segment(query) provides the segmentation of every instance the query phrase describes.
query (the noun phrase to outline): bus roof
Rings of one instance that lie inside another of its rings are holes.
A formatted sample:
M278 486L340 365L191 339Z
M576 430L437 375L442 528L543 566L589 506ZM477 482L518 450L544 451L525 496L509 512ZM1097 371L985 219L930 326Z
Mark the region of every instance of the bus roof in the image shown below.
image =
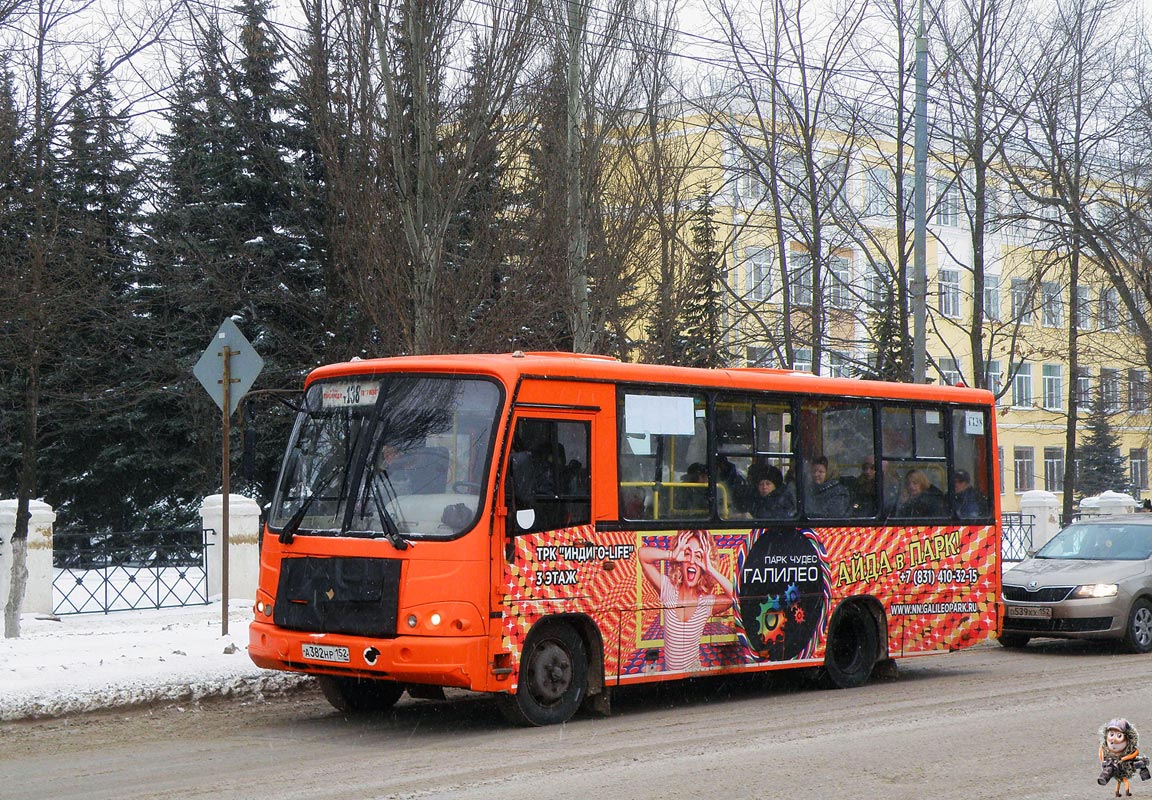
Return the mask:
M832 378L784 369L758 368L732 368L708 369L623 362L610 356L553 352L516 352L501 354L460 354L361 359L319 367L309 374L306 385L321 379L389 372L425 372L443 374L467 374L493 376L511 387L522 377L600 381L757 391L801 392L815 394L864 398L885 398L992 405L994 396L988 390L926 384L897 383L851 378Z

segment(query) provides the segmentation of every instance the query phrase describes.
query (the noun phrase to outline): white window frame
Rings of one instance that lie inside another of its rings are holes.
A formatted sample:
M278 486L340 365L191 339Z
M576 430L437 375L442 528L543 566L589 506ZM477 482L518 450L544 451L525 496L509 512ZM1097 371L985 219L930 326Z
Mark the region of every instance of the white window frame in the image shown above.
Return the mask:
M983 301L983 310L985 318L989 320L999 321L1002 315L1001 302L1001 276L996 274L986 274L984 278Z
M849 257L841 256L832 256L829 261L828 277L829 291L828 295L830 308L849 309L854 306L854 299L851 288L852 280L852 261Z
M1017 493L1033 490L1035 486L1035 457L1034 448L1029 446L1015 446L1014 451L1014 488Z
M1017 408L1032 408L1034 400L1032 381L1032 373L1031 364L1027 362L1022 362L1011 366L1012 372L1012 407Z
M1055 282L1047 281L1042 284L1041 312L1042 326L1052 328L1060 328L1064 326L1063 307L1060 285Z
M1062 411L1064 407L1062 364L1043 364L1042 369L1042 399L1044 408L1051 411Z
M960 297L961 281L961 274L959 269L951 268L942 268L938 272L939 310L942 315L949 318L959 318L961 313L961 301Z
M749 299L760 301L767 300L772 294L772 248L762 246L749 246L744 248L745 278Z

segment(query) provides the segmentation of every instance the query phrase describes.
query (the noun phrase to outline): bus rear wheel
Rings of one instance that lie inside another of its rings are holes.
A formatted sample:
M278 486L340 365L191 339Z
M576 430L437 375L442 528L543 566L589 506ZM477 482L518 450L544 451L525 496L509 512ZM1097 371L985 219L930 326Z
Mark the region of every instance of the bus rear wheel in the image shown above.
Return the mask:
M394 681L320 675L317 679L324 696L333 707L342 712L350 714L368 714L387 710L394 706L406 690L403 685Z
M829 628L824 665L820 672L820 684L827 688L841 689L858 687L867 682L876 663L879 649L879 640L876 622L871 613L861 604L853 603L842 606L836 613Z
M496 697L502 714L513 724L524 726L541 726L565 722L573 716L586 696L588 685L588 665L585 645L578 633L568 623L552 622L535 627L527 637L521 658L517 693L513 695L503 694Z

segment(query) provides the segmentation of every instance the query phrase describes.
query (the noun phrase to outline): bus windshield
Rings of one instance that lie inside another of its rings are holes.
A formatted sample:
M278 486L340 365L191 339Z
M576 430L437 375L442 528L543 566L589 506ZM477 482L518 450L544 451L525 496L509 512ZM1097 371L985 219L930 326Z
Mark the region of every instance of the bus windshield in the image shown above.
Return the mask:
M484 379L390 374L349 377L316 382L308 389L291 438L272 507L270 526L291 532L364 537L452 537L473 526L480 507L501 395L497 384Z

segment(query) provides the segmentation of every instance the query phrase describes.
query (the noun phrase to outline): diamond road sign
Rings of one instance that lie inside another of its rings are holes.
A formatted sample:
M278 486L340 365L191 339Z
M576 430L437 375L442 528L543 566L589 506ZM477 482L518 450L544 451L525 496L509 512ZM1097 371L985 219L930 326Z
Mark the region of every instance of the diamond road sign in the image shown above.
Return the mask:
M263 360L233 321L229 318L224 321L193 369L193 373L220 408L224 411L224 393L223 386L225 349L229 354L229 367L230 379L228 416L234 413L241 399L249 390L263 367Z

